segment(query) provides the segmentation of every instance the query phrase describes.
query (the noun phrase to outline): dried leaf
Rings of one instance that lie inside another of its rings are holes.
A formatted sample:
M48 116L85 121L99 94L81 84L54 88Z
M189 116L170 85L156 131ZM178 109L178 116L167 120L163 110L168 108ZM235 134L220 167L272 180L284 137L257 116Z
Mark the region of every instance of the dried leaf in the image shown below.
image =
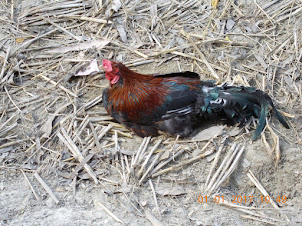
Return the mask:
M20 37L15 39L16 43L21 43L25 41L25 38L24 37Z
M116 23L116 27L119 34L123 42L125 43L127 42L127 38L126 31L124 27L123 22L121 20L117 20Z
M122 4L120 0L113 0L111 10L112 8L115 12L119 12L117 11L121 8Z
M292 85L293 83L292 77L291 79L289 76L285 75L284 78L284 80L289 87L290 87L294 86Z
M227 41L231 41L228 35L227 37L226 35L225 40Z
M150 7L150 14L152 18L155 17L157 17L157 10L158 12L157 8L157 4L152 4Z
M211 3L212 7L215 9L217 9L217 7L219 0L212 0Z
M165 150L164 152L160 157L159 161L162 161L168 159L170 156L170 151L169 150Z
M45 133L41 136L48 139L52 131L53 127L52 125L53 121L58 114L62 111L68 106L72 103L68 103L64 105L57 109L54 114L50 115L47 121L42 125L41 130L41 131Z
M159 221L150 211L146 210L145 209L145 214L147 219L150 221L153 226L163 226L164 224Z
M266 69L268 67L263 58L263 57L256 53L254 53L255 58L256 58L263 68Z
M215 159L215 158L217 154L216 152L206 157L207 162L210 162Z
M0 154L1 154L12 151L13 149L14 151L14 147L13 146L9 146L9 147L0 148Z
M301 124L302 119L298 124L297 122L296 129L298 131L302 129L302 122Z
M230 30L234 27L235 23L236 22L232 19L231 18L227 19L226 25L226 29L229 30Z
M192 156L195 157L200 155L203 151L202 149L196 149L192 152Z
M242 166L246 168L250 167L251 165L251 161L250 163L247 159L243 159Z
M132 156L133 155L133 151L131 150L132 151L128 150L120 149L120 152L123 154L128 156Z
M95 73L100 72L99 65L98 67L97 61L98 60L94 59L85 67L81 67L75 74L75 76L85 76L90 75Z
M157 8L157 4L154 4L150 6L150 15L152 19L151 24L151 30L153 30L154 26L155 28L157 17L157 13L158 9Z
M239 135L237 134L241 133L241 131L245 128L243 127L235 127L230 131L228 131L228 135L233 137L234 136Z
M220 125L218 126L213 126L200 132L191 139L193 140L206 141L212 138L217 134L218 134L217 136L221 135L223 132L223 130L224 126Z
M52 126L53 120L54 120L56 116L55 115L51 115L53 116L50 116L48 120L45 122L41 128L41 131L44 132L42 136L42 137L46 138L50 138L49 137L52 131Z
M98 49L100 49L106 46L110 41L111 40L103 39L102 40L98 39L100 40L95 40L87 42L77 44L64 47L55 48L51 50L50 50L47 52L54 53L64 53L72 51L79 51L89 49L94 47Z
M241 23L241 27L242 25L246 30L248 33L258 33L260 31L258 27L255 23L247 22L249 21L245 21Z
M181 186L177 186L179 187L174 187L171 189L172 188L159 189L155 192L158 193L159 195L166 196L170 195L172 196L176 196L180 195L187 194L187 193L183 187Z

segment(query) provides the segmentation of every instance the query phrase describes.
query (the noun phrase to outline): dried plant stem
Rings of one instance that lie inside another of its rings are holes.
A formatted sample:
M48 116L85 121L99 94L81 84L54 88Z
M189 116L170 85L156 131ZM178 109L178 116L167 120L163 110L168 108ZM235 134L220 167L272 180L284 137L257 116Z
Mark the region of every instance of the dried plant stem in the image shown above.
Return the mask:
M53 22L49 19L44 17L42 17L42 19L53 25L58 28L58 29L63 31L64 32L78 41L82 41L82 39L74 35L66 29L57 24Z
M185 151L185 150L181 148L183 147L178 147L175 151L175 154L174 154L168 158L168 159L163 162L159 164L154 168L150 174L152 175L166 165L173 160L173 161Z
M32 140L30 138L26 138L24 139L18 140L10 142L8 142L2 145L0 145L0 148L3 148L8 147L13 145L17 145L17 144L21 143Z
M4 88L9 99L18 110L20 112L22 112L20 109L15 103L9 94L6 87L4 87Z
M62 142L66 145L73 154L76 159L80 162L84 161L84 158L82 154L74 143L68 135L64 128L61 128L62 135L60 132L57 135ZM91 168L88 164L84 164L84 167L87 172L92 178L97 185L98 183L98 181L95 174Z
M162 141L161 139L159 140L158 140L156 144L153 147L147 156L144 162L141 167L141 168L138 173L137 175L139 177L137 178L141 178L142 175L145 170L147 164L154 152L158 148Z
M28 48L31 44L38 40L51 34L55 32L56 31L58 30L56 29L54 29L50 31L43 34L32 39L27 41L27 42L24 43L20 46L14 49L10 55L13 55L14 54L19 50Z
M91 108L101 102L102 102L102 96L98 96L91 101L86 103L84 107L85 110L87 110Z
M273 130L268 122L267 123L267 127L271 133L274 141L273 150L275 150L275 166L276 168L279 163L281 158L280 143L279 137Z
M178 170L186 166L187 165L188 165L201 159L213 153L214 151L214 149L212 149L210 150L205 152L205 153L193 158L191 158L191 159L178 164L171 167L165 169L159 172L152 175L152 178L159 176L165 173Z
M1 123L0 127L0 131L6 126L10 123L8 122L11 122L13 118L14 119L17 115L17 113L14 113L10 118L3 123ZM0 121L3 121L1 120L4 114L4 111L3 114L1 116Z
M34 175L39 182L48 193L57 205L59 202L59 201L55 195L52 191L51 189L44 181L40 176L38 173L34 173Z
M233 208L234 208L239 211L250 215L252 216L259 217L256 219L262 220L260 219L270 222L270 224L274 224L274 222L285 223L287 224L288 222L284 221L274 218L266 216L264 213L259 214L259 213L251 211L252 210L256 210L260 208L254 208L238 205L231 203L226 200L222 201L224 202L219 202L219 204ZM212 196L215 197L215 195Z
M161 216L161 214L159 208L157 199L154 186L151 179L149 179L149 184L151 188L152 193L155 204L157 210L159 215Z
M109 125L103 128L97 138L98 141L102 139L107 133L107 132L113 128L113 126L114 125L110 124ZM87 142L87 146L85 147L83 151L86 152L89 148L93 147L95 141L95 137L94 139L90 137Z
M213 162L207 178L204 186L206 189L209 183L210 178L213 172L213 171L217 164L220 156L222 152L226 139L226 137L221 143L221 144L218 150L214 160Z
M3 78L7 63L8 63L8 61L10 54L11 47L10 45L7 49L3 65L2 64L2 68L0 74L0 79L1 83L5 82L6 79Z
M164 153L162 151L161 153L156 155L156 156L153 160L152 162L147 169L144 174L139 181L139 185L141 185L142 184L149 173L154 167L157 163L158 164L160 156Z
M116 216L106 207L99 201L96 201L96 204L99 206L109 215L116 221L122 224L123 224L123 221L121 220Z
M61 15L63 16L59 16L59 18L64 17L72 19L87 21L99 23L104 24L112 24L112 21L108 20L101 19L97 18L88 17L84 16L79 16L65 15Z
M145 155L145 153L149 145L151 138L152 137L148 137L144 146L139 156L138 157L138 161L137 159L136 165L140 165Z
M90 121L89 120L89 115L86 115L86 116L79 126L77 126L77 128L75 132L74 132L72 136L73 141L74 143L76 139L79 139L80 141L80 136L83 131L86 127Z
M99 152L100 150L101 152L102 148L98 138L96 131L92 123L90 122L89 121L89 125L92 132L94 138L94 142Z
M208 62L205 56L200 50L194 42L188 33L187 33L182 29L179 31L187 38L194 48L196 52L200 55L201 59L201 60L207 67L211 73L213 77L217 79L218 81L222 80L220 78L209 63Z
M57 65L56 65L52 67L47 70L46 70L34 77L35 78L41 77L42 78L48 82L49 82L54 85L57 86L64 91L74 97L77 97L77 95L72 92L71 91L67 89L63 86L57 83L44 75L45 74L50 71L57 67Z
M140 154L145 146L146 143L148 138L146 137L145 136L137 152L136 153L135 157L133 156L131 164L131 168L134 168L137 162L140 155Z
M222 171L217 180L213 185L212 187L211 187L207 190L209 194L213 193L214 191L218 190L221 185L232 173L235 170L241 156L245 148L245 146L241 147L241 148L239 151L240 146L238 145L235 150L234 153L226 164L225 168Z
M38 201L40 201L40 197L39 196L36 192L31 183L26 175L22 169L21 171L22 173L27 182L31 189L35 197Z
M248 174L247 172L247 175L249 178L255 185L260 191L264 196L268 196L271 197L270 196L263 186L261 184L257 179L254 174L253 174L251 170L250 169ZM274 202L272 198L270 198L270 203L271 203L273 207L279 210L279 209L278 205Z

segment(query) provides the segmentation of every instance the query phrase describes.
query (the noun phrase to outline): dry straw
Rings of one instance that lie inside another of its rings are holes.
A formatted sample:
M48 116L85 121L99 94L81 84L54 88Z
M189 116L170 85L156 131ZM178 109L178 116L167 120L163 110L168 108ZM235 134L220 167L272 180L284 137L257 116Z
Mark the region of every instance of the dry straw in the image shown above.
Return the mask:
M183 171L185 176L190 168L204 166L209 173L202 175L205 190L209 195L218 194L223 186L237 170L246 149L243 143L250 139L250 135L236 134L233 140L223 128L224 134L218 133L207 140L159 137L141 139L110 118L102 105L102 91L107 86L101 66L97 73L81 77L73 76L80 70L84 68L95 58L99 64L104 57L124 62L127 66L145 73L191 70L198 72L203 79L215 79L221 83L225 82L238 85L252 85L270 94L278 105L287 109L284 115L301 117L302 85L298 80L302 57L301 22L302 6L300 1L271 1L267 3L255 1L249 7L232 1L213 1L212 7L209 2L196 0L173 1L61 0L20 9L15 1L2 1L0 5L5 7L0 18L4 35L0 35L0 149L1 171L22 172L36 199L41 201L39 194L40 186L35 186L32 176L36 178L55 203L60 203L51 183L72 184L75 195L79 184L88 179L90 186L100 186L106 193L115 197L128 214L126 204L130 204L136 215L143 216L154 225L161 225L164 221L161 203L168 198L158 195L158 189L166 178L176 182ZM281 145L284 140L301 145L300 126L293 120L290 133L273 129L274 121L270 121L257 144L262 143L278 167L282 157ZM244 218L270 224L285 223L288 219L283 220L266 216L262 213L226 202L228 207L237 209L243 213ZM151 187L149 193L157 210L151 213L134 191L145 192L146 186ZM124 223L118 215L121 210L117 208L114 215L107 207L107 201L94 202L117 222ZM268 193L253 174L249 172L248 177L263 194ZM204 157L214 158L212 163L205 163ZM118 189L125 201L112 191ZM196 181L189 186L199 186L201 182ZM199 149L197 157L191 153Z

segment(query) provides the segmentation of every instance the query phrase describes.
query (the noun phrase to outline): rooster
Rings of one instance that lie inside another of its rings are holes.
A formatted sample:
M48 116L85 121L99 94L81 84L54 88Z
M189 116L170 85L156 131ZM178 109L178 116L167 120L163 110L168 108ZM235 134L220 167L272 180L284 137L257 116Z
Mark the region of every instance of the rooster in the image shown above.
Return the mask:
M152 136L159 136L159 130L173 135L187 136L193 131L193 126L205 120L213 120L220 119L229 124L244 123L252 116L259 118L257 126L252 138L254 140L260 135L266 124L266 118L271 108L284 127L289 128L288 124L275 107L270 97L265 93L252 87L241 87L223 85L218 87L213 81L201 81L198 74L193 72L182 72L166 74L140 74L130 70L126 66L121 63L103 59L103 65L106 79L110 81L110 87L105 89L103 93L103 104L109 114L116 120L141 137Z

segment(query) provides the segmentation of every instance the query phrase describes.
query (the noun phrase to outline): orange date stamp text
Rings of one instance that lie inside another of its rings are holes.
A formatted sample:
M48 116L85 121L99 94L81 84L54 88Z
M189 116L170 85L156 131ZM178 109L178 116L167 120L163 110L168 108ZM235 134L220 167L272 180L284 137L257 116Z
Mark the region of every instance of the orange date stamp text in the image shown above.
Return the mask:
M256 200L262 203L269 203L272 201L274 201L278 203L286 203L287 199L287 198L285 195L281 196L276 197L278 198L273 198L269 196L261 196L245 195L244 196L238 195L233 195L231 199L231 203L245 203L249 204ZM204 195L206 196L199 195L201 196L198 196L198 201L200 204L205 203L224 203L225 199L226 198L222 195L217 195L213 197L208 196Z

